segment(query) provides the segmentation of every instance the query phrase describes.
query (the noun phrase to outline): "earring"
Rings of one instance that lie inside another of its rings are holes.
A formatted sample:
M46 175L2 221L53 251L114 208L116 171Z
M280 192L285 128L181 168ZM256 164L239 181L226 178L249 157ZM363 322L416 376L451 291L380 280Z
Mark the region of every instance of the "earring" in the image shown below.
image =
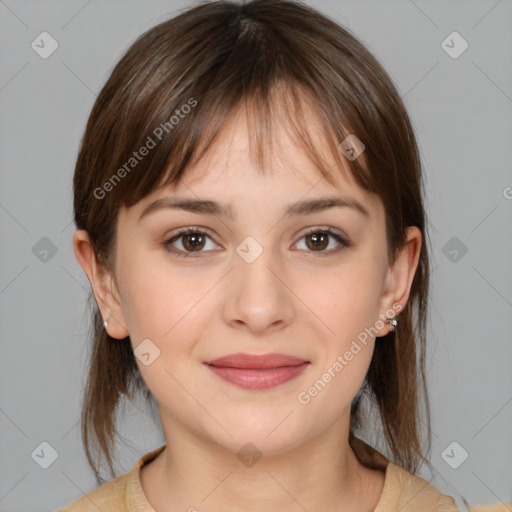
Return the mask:
M392 319L388 319L387 322L390 326L390 331L393 332L394 332L398 323L398 319L396 318L390 318Z
M106 329L106 328L108 324L108 320L105 320L103 323L104 328Z

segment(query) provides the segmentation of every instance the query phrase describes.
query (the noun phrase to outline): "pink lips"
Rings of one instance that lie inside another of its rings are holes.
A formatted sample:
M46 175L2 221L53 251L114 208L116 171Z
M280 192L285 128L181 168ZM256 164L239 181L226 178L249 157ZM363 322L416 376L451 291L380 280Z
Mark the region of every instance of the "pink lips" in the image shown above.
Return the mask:
M299 375L308 365L309 361L292 356L274 353L261 355L256 355L237 353L217 359L203 362L205 365L220 377L227 381L246 389L254 389L259 390L268 389L274 387L290 380Z

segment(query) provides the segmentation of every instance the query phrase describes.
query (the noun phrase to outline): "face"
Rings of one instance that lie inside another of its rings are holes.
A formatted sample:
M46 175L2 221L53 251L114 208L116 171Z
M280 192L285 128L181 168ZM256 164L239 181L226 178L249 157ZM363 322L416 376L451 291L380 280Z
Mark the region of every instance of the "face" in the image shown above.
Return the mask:
M381 320L397 303L398 289L390 286L402 282L407 290L407 273L395 281L387 258L384 208L380 200L357 185L348 173L337 170L335 187L322 178L306 154L283 131L279 134L280 152L267 176L260 174L248 155L248 133L243 115L233 117L208 155L187 173L179 186L157 190L132 207L120 211L117 228L115 275L118 308L102 312L109 320L109 333L120 338L129 334L143 379L159 403L162 421L178 425L202 439L236 452L249 440L266 454L278 453L315 438L337 424L348 426L350 405L368 370L377 336L389 333L389 326ZM254 361L247 362L250 369L241 370L241 362L212 367L205 362L240 353L248 355L285 354L301 361L266 360L261 365L267 369L254 370ZM208 200L230 210L225 212L191 211L167 205L165 199ZM343 205L285 213L291 205L331 197L344 201Z

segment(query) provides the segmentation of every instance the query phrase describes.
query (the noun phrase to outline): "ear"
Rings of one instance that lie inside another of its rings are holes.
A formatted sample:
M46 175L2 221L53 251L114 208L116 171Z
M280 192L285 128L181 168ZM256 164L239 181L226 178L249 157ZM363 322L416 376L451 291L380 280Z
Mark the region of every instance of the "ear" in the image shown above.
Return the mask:
M385 282L380 301L379 319L385 320L390 318L390 314L394 311L393 316L397 316L405 307L408 300L412 284L418 265L420 252L422 241L422 234L418 227L414 226L406 227L406 241L399 254L395 260L387 270ZM391 327L386 321L384 327L378 331L377 337L386 335L391 331Z
M87 231L83 230L76 230L73 236L73 246L76 258L84 271L87 275L93 291L97 305L103 320L108 320L108 324L106 328L109 335L114 338L122 339L128 336L128 332L119 293L117 291L115 280L109 271L103 266L98 263L94 249L90 241Z

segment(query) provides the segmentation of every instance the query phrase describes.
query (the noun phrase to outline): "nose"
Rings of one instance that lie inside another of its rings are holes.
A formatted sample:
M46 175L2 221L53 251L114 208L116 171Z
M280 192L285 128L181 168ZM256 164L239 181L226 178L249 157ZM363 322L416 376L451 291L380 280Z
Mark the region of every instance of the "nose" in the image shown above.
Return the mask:
M284 328L292 322L295 314L294 297L290 284L291 278L286 272L284 265L280 264L277 256L271 250L263 249L262 253L252 262L238 255L234 256L234 267L229 275L225 298L223 305L223 314L225 322L234 327L245 330L256 336L264 335Z

